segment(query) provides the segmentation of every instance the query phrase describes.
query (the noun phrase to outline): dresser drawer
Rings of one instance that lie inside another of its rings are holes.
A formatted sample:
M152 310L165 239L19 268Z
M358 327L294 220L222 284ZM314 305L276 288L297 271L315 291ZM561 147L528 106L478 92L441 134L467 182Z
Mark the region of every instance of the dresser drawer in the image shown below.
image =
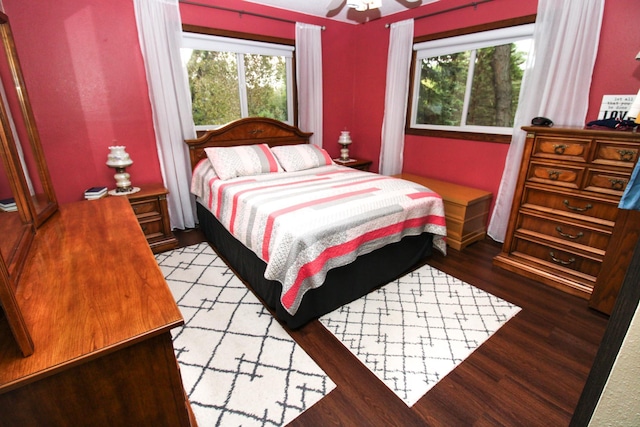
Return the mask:
M586 162L588 158L591 139L576 139L563 137L545 136L540 136L535 139L532 155L534 157L546 158L567 161Z
M553 191L531 186L525 186L522 203L524 207L582 220L593 221L609 227L613 227L617 214L617 201L609 201L602 199L586 197L570 193L564 193L557 190Z
M607 141L597 140L594 155L593 163L627 168L632 170L638 157L638 152L639 148L638 144L631 144L618 141Z
M552 241L561 242L571 245L582 245L586 250L590 249L604 254L610 239L612 232L612 228L586 223L581 223L545 215L522 212L519 216L519 222L517 232L518 234L537 235Z
M159 216L161 211L159 198L154 198L150 199L136 201L132 201L131 205L137 217Z
M516 237L515 242L514 252L525 255L546 268L554 271L558 274L565 274L578 275L586 280L594 282L600 270L602 263L602 258L592 257L577 253L555 245L551 245L546 242L538 242Z
M530 165L527 178L529 181L570 188L579 189L584 172L584 167L573 167L569 165L544 162L532 161Z
M614 196L620 198L625 190L630 178L629 173L620 173L613 171L597 169L587 169L587 179L585 185L585 190Z

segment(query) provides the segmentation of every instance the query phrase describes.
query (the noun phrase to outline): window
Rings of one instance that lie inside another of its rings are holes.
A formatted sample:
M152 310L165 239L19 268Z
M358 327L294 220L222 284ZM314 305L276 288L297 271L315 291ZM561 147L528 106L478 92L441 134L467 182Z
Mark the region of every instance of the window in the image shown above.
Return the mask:
M186 67L192 101L193 118L197 130L205 130L215 128L237 119L252 116L266 117L293 124L293 46L193 33L183 33L182 53L183 63Z
M410 105L410 128L423 129L511 135L524 70L533 38L533 24L527 24L429 41L414 44L415 56L413 90Z

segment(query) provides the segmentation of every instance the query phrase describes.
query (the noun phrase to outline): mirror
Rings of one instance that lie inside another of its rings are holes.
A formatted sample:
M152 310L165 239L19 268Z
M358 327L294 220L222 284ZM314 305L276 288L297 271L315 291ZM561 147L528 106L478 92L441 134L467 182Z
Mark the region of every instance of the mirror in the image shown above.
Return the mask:
M0 13L0 33L4 47L0 60L0 75L3 85L3 102L5 106L6 124L3 120L3 127L13 153L14 159L20 161L18 177L25 196L24 201L34 224L37 228L57 210L57 202L41 146L40 139L26 88L8 19L5 14Z
M23 261L27 254L33 235L33 225L23 207L19 207L20 201L15 197L16 191L16 179L12 179L14 173L7 172L13 169L10 161L11 157L7 149L7 141L2 131L0 147L2 162L0 162L0 237L0 254L8 274L19 271ZM4 104L0 104L0 123L4 117Z
M12 33L7 16L0 11L0 34L4 49L0 49L0 151L2 161L0 165L0 309L0 338L4 339L7 324L24 357L34 353L34 347L16 297L19 286L21 273L37 229L42 224L57 211L58 206L45 160L17 54Z

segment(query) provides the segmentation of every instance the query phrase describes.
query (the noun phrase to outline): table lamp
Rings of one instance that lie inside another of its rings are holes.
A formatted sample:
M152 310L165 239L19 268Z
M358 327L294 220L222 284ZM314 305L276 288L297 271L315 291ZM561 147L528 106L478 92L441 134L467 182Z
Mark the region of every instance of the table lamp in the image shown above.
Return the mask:
M116 183L116 189L109 191L109 195L125 195L134 193L140 190L138 187L131 187L130 174L126 172L126 167L130 166L133 162L128 154L125 150L126 146L110 146L109 149L110 150L106 164L108 166L115 169L116 172L114 176Z
M349 131L342 131L340 136L338 140L338 143L342 146L340 158L339 160L343 162L347 162L350 161L349 155L348 144L349 146L352 142Z

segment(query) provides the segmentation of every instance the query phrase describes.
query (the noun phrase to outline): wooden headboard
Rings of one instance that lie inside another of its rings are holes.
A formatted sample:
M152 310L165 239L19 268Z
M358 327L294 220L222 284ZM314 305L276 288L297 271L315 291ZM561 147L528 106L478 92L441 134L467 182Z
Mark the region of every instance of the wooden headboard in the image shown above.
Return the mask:
M270 146L289 145L308 143L312 133L303 132L298 128L273 119L256 117L250 117L231 122L218 129L208 131L199 138L185 141L189 148L191 166L192 170L206 155L204 149L208 147L224 147L265 143Z

